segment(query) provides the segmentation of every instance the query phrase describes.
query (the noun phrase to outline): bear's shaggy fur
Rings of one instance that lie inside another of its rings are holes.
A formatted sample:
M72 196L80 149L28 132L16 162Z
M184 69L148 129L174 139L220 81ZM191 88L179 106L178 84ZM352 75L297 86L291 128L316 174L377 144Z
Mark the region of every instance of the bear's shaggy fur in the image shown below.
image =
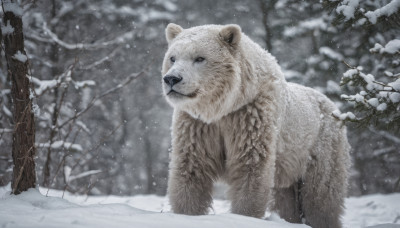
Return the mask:
M291 222L304 222L315 228L341 227L340 216L343 211L344 198L346 194L348 171L350 163L349 150L345 127L330 114L337 108L327 97L313 89L286 82L281 70L274 57L243 34L238 25L207 25L184 29L174 24L169 24L166 29L166 35L169 47L166 53L162 69L164 93L168 102L174 107L172 134L172 148L168 188L168 192L172 209L175 213L198 215L206 214L212 202L212 194L213 182L219 179L226 181L230 187L228 193L232 203L231 209L233 213L262 218L267 207L279 213L281 217Z

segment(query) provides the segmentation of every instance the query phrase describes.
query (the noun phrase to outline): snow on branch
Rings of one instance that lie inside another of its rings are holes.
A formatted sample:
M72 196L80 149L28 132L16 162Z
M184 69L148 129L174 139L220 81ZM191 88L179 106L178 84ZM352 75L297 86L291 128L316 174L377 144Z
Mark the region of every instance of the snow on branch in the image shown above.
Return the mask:
M352 112L342 113L338 110L336 110L332 112L332 114L334 117L339 119L343 121L345 120L349 120L351 121L356 120L356 118L354 114Z
M311 19L299 22L297 26L285 28L283 35L290 38L290 37L294 37L305 33L309 31L318 30L326 31L331 32L335 32L336 30L333 26L329 26L327 22L325 22L323 18L313 18L315 19Z
M15 130L11 129L8 129L7 128L3 129L0 129L0 134L7 133L11 133Z
M22 17L23 13L23 9L21 8L17 2L13 2L10 0L3 0L2 3L3 8L4 12L12 12L15 16Z
M95 86L96 84L96 82L92 80L86 80L82 81L73 81L73 83L76 89L84 88L90 86Z
M7 21L5 26L4 27L3 22L1 26L2 35L8 35L13 33L14 32L14 28L10 25L10 21Z
M49 80L41 80L35 77L31 76L27 76L34 85L36 85L35 92L36 95L39 96L43 94L47 91L58 87L63 83L68 83L72 82L73 83L75 88L77 89L84 88L90 86L95 86L96 82L92 80L76 81L72 79L71 74L72 76L72 71L74 67L74 63L73 65L69 66L67 70L60 75L55 79Z
M341 5L336 8L336 12L339 14L343 14L345 16L345 20L351 20L349 19L356 17L354 16L357 8L358 8L359 4L359 0L345 0L343 1L342 1Z
M342 61L344 60L343 55L335 51L328 47L320 47L319 49L319 53L325 55L329 58L333 60Z
M362 25L372 25L377 24L379 19L384 19L386 20L380 20L384 23L388 23L387 17L389 18L398 25L398 21L400 9L400 0L392 0L387 4L381 7L379 5L383 1L372 1L373 5L367 1L357 0L346 0L338 1L324 0L324 5L329 8L333 7L339 17L338 19L346 22L350 22L349 26L350 25L354 26L355 25L359 26ZM374 5L377 7L375 10L371 10L367 11L365 8L371 7L369 6Z
M375 44L374 48L372 48L371 47L370 52L374 53L385 54L400 54L400 41L399 39L395 39L390 41L383 47L382 45L378 43Z
M19 51L16 51L18 52L14 54L13 58L23 63L25 63L28 59L26 55L27 54L24 54Z
M82 152L83 150L82 146L81 145L72 143L60 140L58 141L54 141L52 144L48 143L38 143L37 142L36 147L43 148L60 149L64 149L69 150L73 152Z
M363 117L356 118L352 116L346 116L340 113L336 112L334 116L346 121L350 121L357 122L363 125L367 125L372 122L376 123L379 121L383 121L389 126L397 127L400 119L400 78L390 77L394 81L386 83L376 80L372 74L367 74L362 72L363 68L361 67L353 67L344 62L350 69L344 73L341 81L341 85L348 85L352 87L362 87L361 91L353 95L342 94L341 98L355 105L355 108Z
M96 49L108 47L108 46L118 44L124 43L128 40L133 39L134 35L134 32L132 31L127 32L117 37L112 40L100 42L96 42L92 44L79 43L71 44L63 41L54 33L48 28L46 23L44 23L42 27L45 32L50 38L51 42L56 43L62 47L69 50L86 49Z
M81 173L76 175L71 175L72 169L71 167L67 166L65 166L64 169L64 175L67 183L69 183L74 180L89 176L103 172L100 170L91 170L84 172Z
M390 16L393 14L398 12L400 8L400 0L392 0L391 2L384 6L373 11L368 11L365 15L372 24L376 24L378 18L385 16L389 17Z
M69 82L71 81L71 77L73 66L72 64L69 68L55 79L49 80L41 80L35 77L27 75L27 76L32 83L37 86L35 89L35 93L38 97L39 96L43 94L47 91L55 88L60 86L62 82Z

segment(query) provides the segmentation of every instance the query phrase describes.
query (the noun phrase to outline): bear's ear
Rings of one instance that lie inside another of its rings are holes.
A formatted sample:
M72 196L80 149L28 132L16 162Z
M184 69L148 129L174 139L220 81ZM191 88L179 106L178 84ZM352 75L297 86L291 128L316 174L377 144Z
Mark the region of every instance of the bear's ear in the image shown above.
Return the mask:
M241 30L240 26L232 24L233 25L227 25L223 27L219 34L223 42L224 42L230 46L235 47L237 47L240 41L241 37Z
M177 35L183 31L183 29L182 27L178 25L173 23L169 23L166 28L165 33L166 31L166 38L169 44Z

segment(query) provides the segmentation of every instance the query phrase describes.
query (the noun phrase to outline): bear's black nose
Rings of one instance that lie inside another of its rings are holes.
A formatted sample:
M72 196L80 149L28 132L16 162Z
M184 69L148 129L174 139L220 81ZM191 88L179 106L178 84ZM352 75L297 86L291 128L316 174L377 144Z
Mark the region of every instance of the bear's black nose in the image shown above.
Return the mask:
M179 77L171 75L166 75L163 79L166 84L172 87L174 85L181 81L182 81L182 77Z

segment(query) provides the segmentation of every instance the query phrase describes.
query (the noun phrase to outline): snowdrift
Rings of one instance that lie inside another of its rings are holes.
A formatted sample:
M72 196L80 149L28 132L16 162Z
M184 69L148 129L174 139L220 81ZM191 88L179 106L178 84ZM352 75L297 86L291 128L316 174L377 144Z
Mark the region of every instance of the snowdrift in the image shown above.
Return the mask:
M179 215L169 212L169 206L166 198L152 195L148 196L119 197L115 196L78 196L54 190L40 189L41 190L32 189L17 196L9 194L9 187L6 188L0 188L0 227L61 227L59 228L82 227L88 228L93 227L150 227L177 228L181 227L206 228L236 227L273 228L305 228L309 226L301 224L290 224L281 219L275 214L269 214L265 220L236 215L229 213L229 202L215 199L214 208L210 215L202 216L191 216ZM395 227L400 228L400 194L393 194L389 195L373 195L357 198L349 198L346 202L347 209L343 220L346 227L350 228L371 226L382 228Z

